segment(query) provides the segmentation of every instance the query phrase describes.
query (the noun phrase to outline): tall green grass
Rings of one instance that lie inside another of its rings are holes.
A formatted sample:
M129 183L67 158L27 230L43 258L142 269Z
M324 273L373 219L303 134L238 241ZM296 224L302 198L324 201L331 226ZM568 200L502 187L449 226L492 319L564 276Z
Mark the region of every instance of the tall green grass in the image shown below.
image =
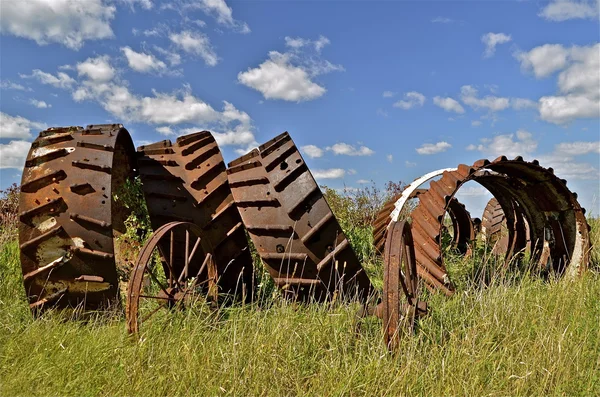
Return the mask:
M427 296L431 313L420 321L414 336L403 338L396 354L390 354L382 343L382 322L375 318L364 319L357 328L357 304L297 305L281 300L268 277L261 277L260 303L210 311L201 302L184 312L175 312L143 327L139 338L127 336L123 312L101 313L83 319L69 317L66 313L50 312L35 320L31 317L23 290L15 231L11 228L0 241L0 396L68 395L81 396L271 395L276 396L300 395L323 396L354 395L376 396L423 395L484 395L488 396L525 395L600 395L600 249L593 250L591 271L574 280L551 278L544 281L522 269L505 273L493 257L477 249L469 259L446 253L446 263L459 291L449 298L436 293ZM344 199L330 202L374 285L382 288L382 263L373 251L369 223L375 207L366 202L356 205ZM596 247L600 247L600 220L590 218L592 240Z
M21 285L17 243L3 245L0 257L0 396L61 395L135 395L139 396L190 395L497 395L600 395L600 277L591 272L574 281L558 280L542 281L525 275L518 281L497 278L486 288L474 285L450 298L434 295L429 297L431 313L421 321L415 336L403 339L397 354L389 354L381 340L381 322L374 318L366 319L357 334L355 316L357 305L295 305L274 299L271 305L236 307L212 313L199 306L191 310L173 315L144 329L140 339L127 336L122 316L98 316L86 321L68 321L58 313L50 313L35 321L30 316Z

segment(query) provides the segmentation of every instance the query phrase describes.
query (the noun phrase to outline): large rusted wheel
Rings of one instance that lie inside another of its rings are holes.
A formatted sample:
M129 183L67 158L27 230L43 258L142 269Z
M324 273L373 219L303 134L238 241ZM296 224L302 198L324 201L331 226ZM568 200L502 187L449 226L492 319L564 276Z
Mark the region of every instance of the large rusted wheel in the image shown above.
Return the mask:
M141 250L136 265L132 271L127 290L127 328L129 333L138 333L142 324L168 314L171 309L184 308L195 294L200 293L207 295L207 299L216 302L217 296L216 284L217 280L217 274L212 255L211 250L206 241L201 238L201 230L196 224L185 222L171 222L157 229ZM191 265L196 258L202 258L200 267L192 273ZM183 261L177 260L183 257Z
M225 164L217 143L208 130L178 137L174 143L168 140L139 147L138 152L139 169L152 226L154 230L169 222L178 221L192 222L200 228L203 239L213 247L212 255L220 275L219 284L219 294L241 299L252 300L254 287L253 278L253 263L246 236L246 231L234 202L228 181ZM190 269L197 271L202 264L202 258L198 257L190 265Z
M115 192L134 173L135 161L133 145L128 132L119 124L105 125L90 125L85 128L79 127L50 128L40 133L38 138L32 144L23 171L19 209L20 224L19 229L20 257L25 289L31 308L34 314L51 307L79 307L87 310L119 305L119 292L116 265L119 253L115 246L116 238L125 231L124 222L128 214L125 208L114 200Z
M424 302L419 301L419 283L413 242L410 225L404 222L393 222L388 229L388 236L385 243L384 256L384 287L382 303L378 314L382 317L384 330L384 340L390 350L395 350L403 333L413 333L416 318L426 313L427 308Z
M240 214L257 251L275 283L289 299L306 302L314 300L323 301L330 299L357 299L366 301L371 297L372 287L369 279L294 142L287 132L278 136L243 156L229 163L228 176L234 199Z

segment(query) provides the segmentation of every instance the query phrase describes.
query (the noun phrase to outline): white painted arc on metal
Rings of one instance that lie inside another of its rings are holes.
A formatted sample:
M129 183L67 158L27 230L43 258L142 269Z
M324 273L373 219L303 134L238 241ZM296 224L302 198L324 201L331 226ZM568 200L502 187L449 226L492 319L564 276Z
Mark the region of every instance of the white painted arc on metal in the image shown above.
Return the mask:
M391 222L397 222L400 214L404 206L407 201L416 190L424 183L433 178L442 174L447 171L449 172L456 171L458 168L447 168L434 171L426 174L416 179L404 189L402 193L400 198L394 203L395 208L390 215Z

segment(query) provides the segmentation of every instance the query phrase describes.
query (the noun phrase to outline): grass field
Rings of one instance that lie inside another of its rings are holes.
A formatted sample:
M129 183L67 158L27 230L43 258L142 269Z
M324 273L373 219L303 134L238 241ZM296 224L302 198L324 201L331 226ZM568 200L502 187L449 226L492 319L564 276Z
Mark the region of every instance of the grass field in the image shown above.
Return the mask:
M367 319L358 333L354 330L357 305L341 304L297 306L270 295L260 304L224 309L212 314L200 304L191 310L173 315L143 330L141 339L127 336L123 314L101 315L84 320L71 321L60 313L49 313L34 322L28 309L22 285L17 242L14 237L4 239L0 251L0 396L67 395L85 396L100 395L170 396L181 395L312 395L316 396L345 395L389 396L410 395L600 395L600 276L594 270L575 280L540 280L523 272L494 278L490 287L481 287L468 271L483 258L452 261L460 279L459 292L449 299L440 295L428 296L431 313L420 322L415 335L403 339L398 353L390 354L382 342L380 320ZM381 285L379 263L368 262L369 272L376 285ZM593 239L599 244L599 222L594 220ZM596 264L600 254L594 250Z

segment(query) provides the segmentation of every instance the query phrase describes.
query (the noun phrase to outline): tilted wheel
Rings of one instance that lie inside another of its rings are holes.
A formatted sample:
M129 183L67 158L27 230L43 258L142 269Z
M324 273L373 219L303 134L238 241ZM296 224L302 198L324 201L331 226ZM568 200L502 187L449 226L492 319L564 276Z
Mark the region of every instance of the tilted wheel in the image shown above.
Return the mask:
M416 319L427 312L426 303L419 301L419 286L413 241L410 225L406 222L393 222L388 230L384 251L384 289L381 307L377 310L383 321L385 343L392 351L396 348L404 329L409 333L413 332Z
M216 267L213 261L212 250L201 237L201 230L197 225L187 222L171 222L157 229L141 250L136 265L132 271L127 290L127 328L129 333L138 333L141 325L152 319L156 319L167 314L170 309L182 309L191 303L192 297L197 293L206 294L208 301L217 302L217 274ZM197 257L204 258L198 271L194 275L190 270L190 265Z

